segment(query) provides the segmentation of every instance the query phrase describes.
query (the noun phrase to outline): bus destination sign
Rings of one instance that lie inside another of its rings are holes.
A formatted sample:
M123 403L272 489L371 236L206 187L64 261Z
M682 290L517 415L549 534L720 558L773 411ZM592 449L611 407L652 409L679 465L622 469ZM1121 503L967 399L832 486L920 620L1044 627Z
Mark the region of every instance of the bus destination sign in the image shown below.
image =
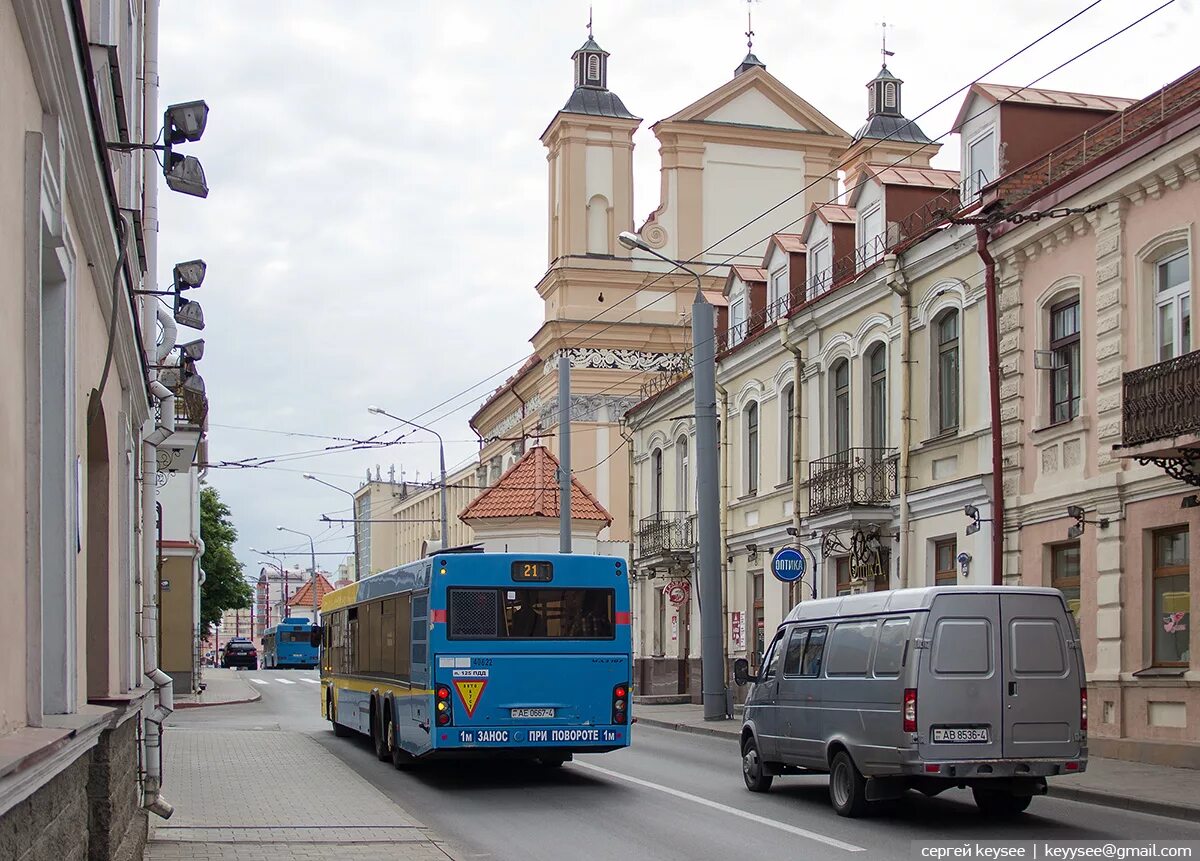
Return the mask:
M545 561L514 561L511 568L512 580L516 582L550 582L553 578L553 566L551 562Z

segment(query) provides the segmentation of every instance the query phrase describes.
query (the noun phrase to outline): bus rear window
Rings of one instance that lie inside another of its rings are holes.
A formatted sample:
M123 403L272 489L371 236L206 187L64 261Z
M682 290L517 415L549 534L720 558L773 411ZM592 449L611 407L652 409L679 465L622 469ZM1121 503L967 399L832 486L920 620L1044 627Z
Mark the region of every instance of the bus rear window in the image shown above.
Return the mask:
M615 639L615 594L613 589L563 589L531 588L527 589L449 588L448 593L448 635L451 640L473 639Z
M311 636L309 631L302 631L298 630L294 631L283 632L281 639L285 642L294 642L307 644L311 642Z

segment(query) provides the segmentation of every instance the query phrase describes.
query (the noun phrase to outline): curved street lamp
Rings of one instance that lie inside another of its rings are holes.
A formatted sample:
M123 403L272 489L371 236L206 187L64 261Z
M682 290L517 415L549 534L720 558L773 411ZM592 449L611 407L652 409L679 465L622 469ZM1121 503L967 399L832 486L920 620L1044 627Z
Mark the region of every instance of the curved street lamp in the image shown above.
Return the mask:
M355 581L359 580L362 571L359 543L356 496L353 492L323 480L310 473L303 473L302 478L309 480L346 494L351 497L351 507L355 556Z
M444 447L443 439L438 432L406 419L394 415L375 405L369 405L366 410L371 414L382 415L413 427L433 434L439 441L440 473L441 519L441 533L442 549L446 548L448 543L447 482Z
M312 626L318 625L319 605L318 575L315 557L315 543L313 538L310 534L300 531L288 528L281 525L276 527L277 531L287 532L305 537L309 540L310 548L312 569L313 603L313 615Z

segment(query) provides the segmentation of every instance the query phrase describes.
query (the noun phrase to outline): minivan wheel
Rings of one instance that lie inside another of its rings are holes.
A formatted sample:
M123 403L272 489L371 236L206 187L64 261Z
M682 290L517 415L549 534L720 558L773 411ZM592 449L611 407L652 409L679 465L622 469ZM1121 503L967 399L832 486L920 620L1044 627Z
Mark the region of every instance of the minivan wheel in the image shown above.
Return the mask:
M866 781L846 751L839 751L834 757L831 765L829 786L832 806L839 815L846 817L857 817L866 812L867 804L865 789Z
M749 736L742 744L742 769L744 781L748 789L753 792L768 792L773 782L773 776L766 773L754 736Z
M1029 795L1016 795L1006 791L977 787L973 787L972 791L976 805L982 814L989 817L1004 818L1015 816L1020 814L1028 808L1033 797Z

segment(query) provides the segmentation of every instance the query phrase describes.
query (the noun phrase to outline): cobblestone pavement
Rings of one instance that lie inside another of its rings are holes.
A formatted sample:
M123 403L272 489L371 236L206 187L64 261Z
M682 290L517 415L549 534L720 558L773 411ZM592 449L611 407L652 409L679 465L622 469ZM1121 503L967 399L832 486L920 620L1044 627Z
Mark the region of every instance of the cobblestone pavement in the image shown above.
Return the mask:
M445 861L456 857L449 847L357 773L303 733L279 730L209 730L170 728L164 749L169 791L165 793L177 810L171 819L155 823L145 857L150 861L373 861Z

